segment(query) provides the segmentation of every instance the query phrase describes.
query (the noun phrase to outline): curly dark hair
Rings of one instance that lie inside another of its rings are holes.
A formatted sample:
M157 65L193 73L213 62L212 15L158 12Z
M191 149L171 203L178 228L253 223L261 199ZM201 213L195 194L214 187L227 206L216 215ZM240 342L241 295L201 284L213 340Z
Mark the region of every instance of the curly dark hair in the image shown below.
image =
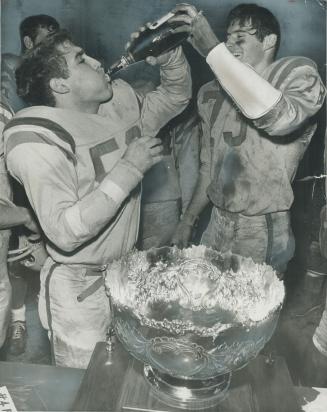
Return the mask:
M280 43L281 34L280 33L280 26L278 21L276 17L267 9L256 4L241 4L232 9L229 14L227 18L227 27L232 23L238 20L240 25L243 25L249 21L251 22L252 27L257 30L256 35L259 40L263 41L265 37L270 34L276 34L277 40L275 50L275 54L277 53Z
M26 49L24 42L24 37L29 36L34 43L36 38L39 28L45 28L49 30L49 32L53 32L59 30L60 26L58 22L54 17L48 15L41 14L29 16L22 21L19 28L21 43L21 49L23 53Z
M64 30L60 30L51 34L41 43L25 53L20 64L15 73L17 88L17 94L29 104L34 105L42 105L55 107L56 101L50 86L50 80L54 78L62 78L67 79L70 75L66 60L63 54L57 47L67 41L72 42L70 34Z

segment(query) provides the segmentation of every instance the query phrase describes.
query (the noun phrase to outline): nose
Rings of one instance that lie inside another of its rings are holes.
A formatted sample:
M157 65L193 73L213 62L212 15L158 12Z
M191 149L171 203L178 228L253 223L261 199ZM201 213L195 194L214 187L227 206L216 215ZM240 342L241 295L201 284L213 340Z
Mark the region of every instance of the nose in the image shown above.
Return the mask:
M99 70L102 68L101 63L97 60L87 55L85 55L85 59L86 63L90 65L93 69L98 71Z

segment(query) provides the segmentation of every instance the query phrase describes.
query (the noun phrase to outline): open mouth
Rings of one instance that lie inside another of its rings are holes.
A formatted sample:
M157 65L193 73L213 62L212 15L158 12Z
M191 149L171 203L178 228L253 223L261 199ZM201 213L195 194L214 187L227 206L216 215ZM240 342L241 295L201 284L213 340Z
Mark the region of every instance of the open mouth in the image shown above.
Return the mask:
M240 58L242 54L241 51L237 50L234 50L236 49L232 46L227 46L227 47L231 54L233 54L234 57L239 58Z

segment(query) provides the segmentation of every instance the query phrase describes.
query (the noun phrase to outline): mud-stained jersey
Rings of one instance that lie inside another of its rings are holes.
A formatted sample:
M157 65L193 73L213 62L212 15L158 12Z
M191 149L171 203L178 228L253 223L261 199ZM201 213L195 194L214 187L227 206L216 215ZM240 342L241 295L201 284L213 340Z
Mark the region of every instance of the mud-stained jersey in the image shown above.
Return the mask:
M12 192L7 174L7 169L5 164L4 153L4 143L2 134L4 127L8 124L10 120L13 116L13 113L9 105L3 97L0 101L0 201L4 201L6 202L12 198Z
M69 264L103 264L122 255L133 247L137 237L139 221L140 180L144 177L134 166L121 158L128 144L134 139L144 135L155 135L164 124L183 109L189 100L191 92L189 67L183 55L178 50L174 53L173 61L167 67L161 67L161 86L143 98L139 98L128 84L120 80L113 83L113 98L101 106L97 114L82 113L71 110L41 106L24 109L17 114L5 129L6 154L8 169L13 176L23 184L31 204L49 241L47 246L50 256L57 262Z
M325 97L325 90L314 62L304 57L287 57L276 61L268 67L262 75L271 85L282 92L280 100L261 118L250 120L244 116L216 80L206 84L200 89L198 97L198 107L202 122L201 174L209 176L211 182L207 191L209 197L216 207L233 212L241 213L248 216L288 210L293 202L293 195L291 184L300 161L316 129L315 115L322 105Z

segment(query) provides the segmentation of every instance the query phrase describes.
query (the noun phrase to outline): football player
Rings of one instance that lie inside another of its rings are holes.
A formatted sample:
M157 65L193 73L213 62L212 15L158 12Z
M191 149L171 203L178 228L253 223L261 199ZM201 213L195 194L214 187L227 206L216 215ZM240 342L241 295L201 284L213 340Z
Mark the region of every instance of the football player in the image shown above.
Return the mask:
M271 265L279 272L284 272L294 252L294 238L291 230L289 209L293 201L292 182L299 163L316 129L317 124L314 116L322 106L325 96L325 90L314 62L306 57L285 57L275 61L280 39L280 30L278 21L270 11L254 4L241 4L231 11L227 20L227 40L223 43L217 38L205 17L192 6L183 4L176 7L176 11L183 11L171 19L184 24L175 31L188 31L190 44L205 57L216 78L202 87L198 95L198 108L202 121L203 132L200 175L192 200L175 232L174 243L186 247L193 226L200 212L209 202L213 203L211 219L202 237L202 243L222 251L230 250L244 256L250 256L257 262L265 262Z
M121 80L112 82L98 61L88 56L82 48L74 44L66 31L57 31L26 55L16 75L19 94L33 106L19 112L7 126L5 131L6 155L8 170L24 187L46 237L47 249L50 256L41 270L41 287L39 303L39 311L42 324L49 330L55 363L60 366L86 368L96 342L105 339L110 322L110 308L103 281L110 263L132 249L137 238L139 222L140 196L140 183L146 171L162 159L162 146L159 139L153 137L165 123L185 108L191 96L191 82L189 66L180 47L160 57L161 84L155 91L139 97L130 86Z
M25 351L27 340L26 309L25 302L27 290L26 266L35 271L39 271L40 266L45 262L46 254L40 235L27 237L22 233L18 235L14 232L14 238L17 238L18 249L10 250L8 262L17 262L10 265L9 270L10 279L12 287L12 298L11 319L8 343L8 350L7 355L17 356L21 354ZM49 34L59 29L59 23L51 16L41 14L29 16L22 21L19 28L22 54L31 49L45 38ZM10 105L15 112L25 107L26 103L18 96L16 90L15 71L21 61L21 57L10 53L2 54L1 87L2 95ZM14 193L14 199L18 204L29 207L24 195L18 184L13 187ZM32 238L33 242L29 242Z
M47 35L56 31L59 30L60 26L58 22L54 17L48 15L41 14L37 15L32 15L25 18L20 24L19 28L21 44L21 54L28 50L32 49L36 45L40 43Z
M13 112L3 96L0 102L0 131L1 135L0 144L0 348L6 337L7 330L10 317L11 287L8 276L7 260L10 232L10 228L20 225L24 225L34 232L38 232L38 229L34 222L32 215L27 208L19 207L12 203L12 191L4 159L4 150L2 136L2 132L5 126L13 116Z

